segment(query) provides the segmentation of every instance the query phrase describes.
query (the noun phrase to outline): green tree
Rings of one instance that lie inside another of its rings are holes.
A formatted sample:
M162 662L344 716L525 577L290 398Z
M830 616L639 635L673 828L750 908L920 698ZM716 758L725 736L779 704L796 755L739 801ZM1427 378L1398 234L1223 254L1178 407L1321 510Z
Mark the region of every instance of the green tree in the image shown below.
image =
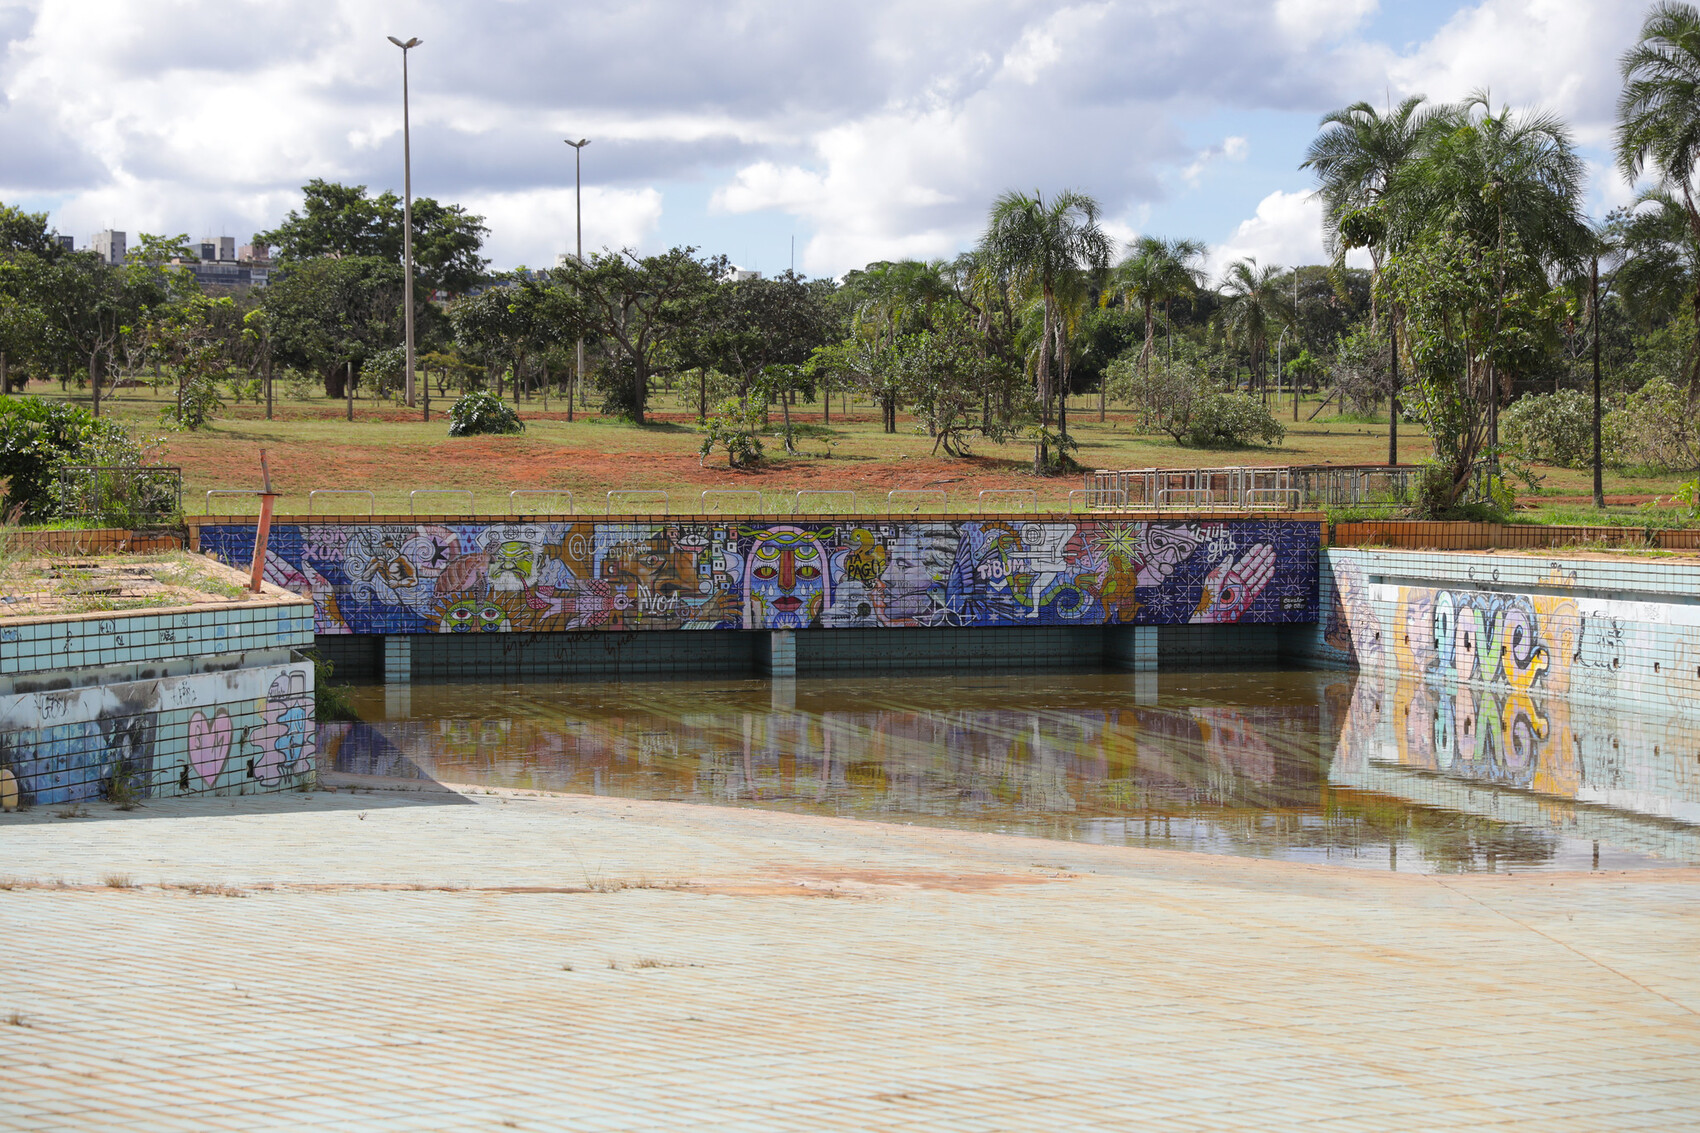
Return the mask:
M1645 17L1637 43L1619 59L1624 84L1617 106L1616 150L1620 170L1632 182L1650 168L1655 171L1672 213L1680 200L1680 214L1687 225L1689 245L1700 245L1700 211L1695 202L1694 172L1700 157L1700 10L1688 3L1660 2ZM1686 383L1691 404L1700 396L1700 351L1690 351L1686 366ZM1689 301L1695 322L1700 325L1700 277L1691 275Z
M357 372L367 357L401 342L403 332L403 273L400 264L381 257L358 256L341 258L326 257L296 262L284 269L265 290L260 303L269 320L273 355L280 363L320 375L328 398L343 398L350 363Z
M304 201L301 211L292 210L281 225L261 237L278 248L283 261L302 261L327 256L380 258L400 264L403 256L405 215L400 198L388 190L372 198L364 185L348 186L315 178L303 187ZM488 261L478 255L489 232L482 219L458 205L444 205L427 196L413 201L413 248L419 286L461 295L482 280Z
M1276 283L1283 270L1276 265L1259 266L1255 258L1245 258L1228 265L1221 285L1223 297L1217 318L1230 343L1246 351L1251 373L1251 385L1266 394L1265 367L1272 332L1286 322L1287 304Z
M659 255L641 256L629 249L618 253L592 254L586 262L571 260L554 274L564 298L561 313L573 324L568 329L598 343L603 357L603 381L606 411L644 424L652 378L668 359L677 357L695 331L716 284L731 269L724 257L698 259L693 247L677 247Z
M1034 449L1034 470L1037 475L1047 471L1052 402L1057 390L1055 378L1064 354L1058 293L1072 273L1103 272L1108 266L1110 243L1099 224L1099 206L1092 197L1073 191L1064 191L1047 203L1042 194L1005 193L995 202L980 246L986 257L1006 272L1013 288L1041 299L1043 329L1034 372L1037 399L1040 406L1040 422Z
M1144 335L1138 363L1148 371L1153 349L1156 306L1170 304L1174 299L1194 293L1205 281L1197 263L1207 250L1203 242L1187 239L1168 239L1145 235L1134 242L1126 258L1117 266L1111 285L1130 302L1140 304L1144 321Z

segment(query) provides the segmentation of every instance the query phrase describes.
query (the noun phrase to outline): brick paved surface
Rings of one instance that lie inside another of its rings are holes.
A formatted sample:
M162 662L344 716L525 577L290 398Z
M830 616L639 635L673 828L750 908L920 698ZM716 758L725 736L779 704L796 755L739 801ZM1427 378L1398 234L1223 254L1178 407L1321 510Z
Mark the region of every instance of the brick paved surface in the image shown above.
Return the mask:
M0 1129L701 1130L1408 1129L1673 1130L1700 1121L1700 880L1684 872L1427 878L619 799L346 791L160 802L126 815L98 806L77 820L38 810L0 822Z

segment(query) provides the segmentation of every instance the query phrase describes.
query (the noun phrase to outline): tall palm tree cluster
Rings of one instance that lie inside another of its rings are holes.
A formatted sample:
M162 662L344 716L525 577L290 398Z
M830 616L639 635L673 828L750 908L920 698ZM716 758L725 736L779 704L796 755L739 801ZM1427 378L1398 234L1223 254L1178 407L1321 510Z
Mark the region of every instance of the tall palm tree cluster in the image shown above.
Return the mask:
M1551 113L1494 106L1486 90L1449 105L1414 97L1380 108L1363 101L1326 115L1302 165L1317 177L1326 246L1338 271L1352 251L1367 253L1373 285L1369 325L1387 344L1387 392L1391 399L1389 461L1397 460L1398 396L1428 429L1445 477L1435 488L1442 508L1493 481L1502 460L1499 415L1514 397L1580 343L1593 346L1595 496L1600 495L1601 337L1608 336L1620 393L1647 380L1673 338L1681 361L1664 375L1686 390L1691 412L1700 400L1700 217L1693 174L1700 159L1700 9L1689 3L1659 2L1648 11L1637 44L1619 60L1624 83L1618 106L1617 157L1624 177L1645 187L1632 205L1592 224L1582 210L1585 170L1566 122Z
M1096 390L1098 420L1108 417L1108 365L1118 359L1147 372L1158 359L1159 329L1173 341L1176 303L1187 306L1195 334L1215 329L1222 343L1242 351L1248 389L1265 390L1272 336L1291 323L1293 273L1248 259L1230 265L1218 290L1210 288L1202 265L1207 249L1202 241L1143 235L1121 250L1103 228L1099 204L1077 190L1053 194L1009 192L996 199L979 245L951 261L877 263L848 275L839 295L849 310L847 339L817 352L816 370L875 394L888 430L895 431L898 403L910 404L933 432L958 437L965 425L997 439L1023 428L1033 441L1035 473L1069 468L1068 394ZM948 374L910 360L939 357L937 343L950 335L957 369ZM936 387L941 379L958 387L950 397ZM969 421L977 399L978 422ZM963 369L969 354L979 362Z

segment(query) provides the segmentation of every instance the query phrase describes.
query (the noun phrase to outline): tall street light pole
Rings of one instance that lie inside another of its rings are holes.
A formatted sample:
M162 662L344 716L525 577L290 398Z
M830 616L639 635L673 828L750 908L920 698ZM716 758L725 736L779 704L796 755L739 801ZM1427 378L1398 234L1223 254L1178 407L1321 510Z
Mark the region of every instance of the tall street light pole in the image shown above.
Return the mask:
M404 289L405 321L405 402L408 407L415 406L415 319L413 290L414 272L412 236L409 100L408 95L408 52L422 42L417 36L404 41L389 35L388 40L403 51L404 136L404 254L405 266Z
M565 140L567 144L575 149L575 202L576 258L581 267L583 263L582 244L582 148L590 143L589 139L582 138L577 141ZM573 419L573 405L576 388L582 381L584 361L583 340L581 335L577 340L574 382L575 390L569 391L568 420Z

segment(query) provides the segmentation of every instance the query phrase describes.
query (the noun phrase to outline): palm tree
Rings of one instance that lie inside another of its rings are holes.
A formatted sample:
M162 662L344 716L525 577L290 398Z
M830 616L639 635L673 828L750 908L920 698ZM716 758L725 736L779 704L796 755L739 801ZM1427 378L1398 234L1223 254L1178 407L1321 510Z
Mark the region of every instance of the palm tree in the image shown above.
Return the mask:
M1347 251L1362 246L1372 257L1371 326L1374 331L1380 318L1375 288L1386 252L1388 197L1402 171L1418 152L1435 112L1423 108L1424 96L1410 96L1384 114L1363 101L1325 115L1300 167L1315 170L1324 207L1324 240L1337 268L1343 265ZM1390 311L1388 328L1391 360L1389 412L1389 465L1397 464L1399 405L1397 314Z
M1665 2L1655 5L1645 18L1638 42L1619 59L1625 85L1618 102L1617 154L1620 170L1633 182L1650 166L1657 171L1663 189L1674 199L1679 197L1692 242L1700 244L1700 210L1695 203L1694 171L1700 156L1700 11L1690 4ZM1700 352L1691 351L1687 367L1690 402L1700 398ZM1700 322L1700 277L1695 278L1690 300L1696 319Z
M1320 134L1313 140L1300 167L1315 170L1324 207L1325 245L1337 264L1343 263L1346 252L1358 246L1367 249L1372 259L1372 277L1378 276L1385 253L1385 221L1377 222L1372 215L1381 209L1399 173L1417 153L1434 111L1423 109L1424 96L1410 96L1383 115L1365 101L1324 115L1319 124ZM1375 311L1372 291L1372 321Z
M1277 265L1260 266L1254 258L1246 258L1229 265L1222 282L1223 300L1218 316L1230 342L1244 346L1249 356L1253 384L1261 391L1265 389L1263 369L1271 329L1284 323L1286 306L1274 280L1284 271Z
M1155 306L1196 291L1205 278L1195 263L1207 250L1201 241L1186 239L1167 240L1153 236L1144 236L1135 241L1126 257L1115 269L1114 286L1130 301L1141 304L1144 320L1144 338L1137 364L1148 372L1153 348ZM1105 406L1101 395L1100 420L1105 419Z
M1461 103L1440 110L1428 126L1420 153L1397 174L1392 192L1402 203L1393 213L1388 240L1395 246L1414 240L1440 217L1500 253L1497 286L1501 310L1505 293L1504 263L1508 241L1514 241L1528 261L1530 271L1580 271L1595 243L1579 207L1584 171L1566 124L1558 116L1542 111L1518 113L1505 106L1491 114L1488 93L1478 90ZM1496 358L1486 368L1489 451L1498 447L1498 407L1509 375L1499 373Z
M1003 194L994 204L981 245L989 260L1008 272L1012 284L1021 291L1039 295L1043 302L1043 332L1035 376L1036 390L1041 406L1041 431L1035 445L1034 472L1042 475L1048 462L1045 434L1051 422L1051 404L1054 393L1053 360L1060 360L1058 292L1066 274L1106 269L1110 243L1098 223L1099 207L1092 197L1073 191L1064 191L1047 203L1038 191L1030 196L1016 191Z

